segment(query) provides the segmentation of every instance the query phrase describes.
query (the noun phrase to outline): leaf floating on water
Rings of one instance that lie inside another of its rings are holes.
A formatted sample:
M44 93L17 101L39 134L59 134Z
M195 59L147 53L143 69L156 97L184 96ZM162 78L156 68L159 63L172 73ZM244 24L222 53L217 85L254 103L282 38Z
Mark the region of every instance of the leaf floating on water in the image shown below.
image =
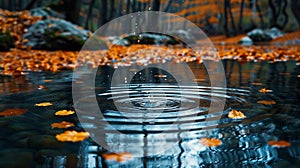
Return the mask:
M202 146L210 147L214 147L218 146L222 144L222 141L218 139L214 138L201 138L200 140L200 144L204 145Z
M111 160L119 162L122 162L130 160L132 158L132 154L127 152L123 152L119 153L108 153L102 154L102 157L107 160Z
M62 110L58 111L54 114L57 116L65 116L74 114L75 112L71 110Z
M272 100L259 100L261 101L257 101L257 103L267 105L272 105L276 104L276 102Z
M34 105L40 107L52 106L52 103L48 102L41 102L43 103L38 103Z
M7 109L1 112L0 111L0 116L6 116L4 117L8 116L12 116L21 115L27 112L29 110L25 109L15 108L10 108L12 109Z
M42 85L38 85L37 89L40 90L47 90L47 88L46 87Z
M269 145L275 147L280 147L278 148L283 147L290 147L291 146L290 142L289 142L282 140L277 141L273 140L272 140L268 142Z
M63 121L59 123L52 123L51 126L53 128L65 128L74 127L75 125L74 124L70 122Z
M48 83L48 82L52 82L53 81L49 79L45 79L44 81L43 79L43 82Z
M257 82L253 82L252 85L261 86L262 84L263 83Z
M273 92L271 91L273 90L269 90L265 88L263 88L258 91L261 93Z
M66 142L79 142L84 140L88 138L89 137L89 133L88 132L84 132L70 131L64 131L66 132L56 135L56 139L59 141Z
M242 119L246 118L246 117L243 112L236 110L232 109L234 110L231 110L228 114L228 118L237 119Z

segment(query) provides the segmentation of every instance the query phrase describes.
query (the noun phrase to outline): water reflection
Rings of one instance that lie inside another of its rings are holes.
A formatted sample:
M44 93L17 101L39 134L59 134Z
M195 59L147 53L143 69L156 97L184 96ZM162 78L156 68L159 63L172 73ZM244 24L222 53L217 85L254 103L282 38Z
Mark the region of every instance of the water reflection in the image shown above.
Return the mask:
M11 164L6 160L12 160L20 165L26 163L43 167L63 166L80 167L216 167L280 167L284 164L289 166L298 165L300 156L299 139L300 118L299 111L299 68L294 61L273 64L259 63L248 63L241 65L227 61L228 65L232 65L232 72L229 76L230 66L226 69L230 82L228 88L211 88L205 68L201 64L193 63L189 64L193 71L199 85L196 87L186 86L181 90L162 81L172 81L168 74L161 72L153 73L154 79L160 81L154 85L139 85L138 75L134 84L128 80L127 85L131 85L130 89L124 90L122 86L110 88L110 79L114 69L107 67L99 69L95 92L100 106L104 111L104 117L111 126L94 124L95 116L87 114L86 122L81 123L75 118L68 118L67 120L75 123L75 130L82 130L81 125L97 130L102 129L105 133L102 137L113 149L108 151L91 139L77 144L61 143L54 139L56 134L63 131L50 128L52 122L60 122L62 118L55 118L54 112L61 109L69 108L72 103L71 86L72 77L71 72L64 72L50 75L43 73L30 74L23 78L1 78L0 83L5 94L0 95L0 106L1 110L12 107L29 109L26 114L12 117L0 117L1 132L0 145L2 149L0 153L0 167L6 167ZM135 156L127 162L107 161L101 155L108 152L132 152ZM224 111L209 113L207 108L211 101L218 101L218 97L226 97L226 105ZM198 139L203 137L213 137L222 140L222 145L215 147L206 147L201 145ZM101 104L111 97L111 93L115 94L117 99L121 104L131 102L133 108L121 107L121 109L116 108L113 103ZM242 120L234 120L227 117L228 112L232 109L242 110L248 118ZM268 145L268 140L285 140L291 142L291 148L276 148ZM50 108L38 109L34 108L34 104L43 100L53 102L54 106ZM33 88L33 90L22 90L16 94L8 90L15 84L22 88ZM268 105L258 104L257 100L271 100L276 101L276 105ZM188 103L192 103L197 100L200 107L179 109L183 107L181 103L186 103L187 107L193 107ZM164 109L163 113L140 113L150 108L159 110ZM262 87L273 90L269 93L258 93ZM45 85L49 90L37 90L36 85ZM114 128L120 130L124 134L116 134L109 130ZM171 143L175 143L169 150L160 150ZM88 97L81 98L87 106L90 101ZM128 97L124 98L125 91L130 93ZM160 154L149 156L149 153L159 153ZM47 83L43 81L47 79L53 80ZM50 141L41 141L45 137ZM211 119L207 122L203 122L207 119ZM28 158L25 162L22 158ZM140 110L134 111L137 107ZM126 117L122 112L126 112Z

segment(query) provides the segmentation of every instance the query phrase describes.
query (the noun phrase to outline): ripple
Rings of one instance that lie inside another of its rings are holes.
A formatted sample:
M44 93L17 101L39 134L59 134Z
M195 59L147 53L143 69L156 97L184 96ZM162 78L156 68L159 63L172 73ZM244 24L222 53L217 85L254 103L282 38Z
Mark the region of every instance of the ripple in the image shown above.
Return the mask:
M224 118L229 109L224 111L210 111L209 107L211 102L218 102L225 99L241 103L246 102L245 98L250 92L249 90L241 89L215 87L199 86L180 86L164 84L130 84L111 87L111 89L101 93L97 94L98 103L103 114L103 120L109 123L112 128L122 132L139 134L150 133L158 133L165 132L169 133L188 132L195 132L203 130L212 129L218 126L220 118ZM107 102L104 106L103 101Z

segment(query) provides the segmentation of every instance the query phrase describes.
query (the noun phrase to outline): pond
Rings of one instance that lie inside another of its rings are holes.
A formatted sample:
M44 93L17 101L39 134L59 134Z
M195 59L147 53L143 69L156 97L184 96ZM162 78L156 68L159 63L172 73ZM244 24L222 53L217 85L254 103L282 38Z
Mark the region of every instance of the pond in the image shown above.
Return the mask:
M121 86L110 87L110 82L114 69L108 66L99 67L97 73L94 93L98 104L102 112L101 117L92 116L93 112L82 111L92 102L90 97L81 97L78 102L73 103L72 92L72 82L76 83L82 89L90 90L82 84L84 77L73 77L73 71L64 71L55 73L47 72L32 72L20 77L8 77L0 76L0 112L9 109L15 109L15 113L23 113L19 115L9 115L0 117L0 167L128 167L295 167L300 164L300 117L299 110L300 80L299 76L300 66L294 61L272 63L264 62L241 63L229 60L223 60L226 76L227 88L218 87L212 89L204 65L192 62L188 64L196 78L197 86L186 85L178 89L176 82L171 74L155 68L137 72L136 70L124 67L126 71L133 71L135 75L131 81L126 82ZM57 134L63 133L66 129L52 128L51 124L64 121L73 123L74 127L65 128L69 130L84 131L83 127L92 130L89 138L81 142L61 142L56 139ZM209 103L220 99L226 99L224 110L210 113L208 109ZM208 147L199 143L200 138L214 138L221 141L220 145ZM247 118L243 119L234 119L228 118L228 113L233 109L242 111ZM64 110L75 110L77 114L66 116L56 116L55 111ZM270 142L280 140L290 143L284 147L276 147ZM43 102L50 102L52 106L39 107L34 105ZM99 142L105 142L109 150L105 149ZM145 73L153 77L144 79ZM268 90L264 93L259 91L264 88ZM130 89L124 90L125 85ZM194 107L195 101L199 105ZM101 134L94 133L98 130Z

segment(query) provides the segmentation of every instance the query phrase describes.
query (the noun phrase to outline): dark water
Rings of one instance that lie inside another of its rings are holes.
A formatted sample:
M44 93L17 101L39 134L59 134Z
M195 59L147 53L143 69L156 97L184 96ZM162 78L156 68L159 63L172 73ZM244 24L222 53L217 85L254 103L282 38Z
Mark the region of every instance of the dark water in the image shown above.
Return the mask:
M28 109L27 113L18 116L0 117L0 167L126 167L297 167L300 163L300 128L299 99L300 67L293 61L278 63L250 63L242 64L230 61L223 61L226 70L227 88L215 88L210 86L210 82L205 69L202 64L191 63L189 64L196 77L197 86L191 85L179 86L173 76L163 71L152 70L138 74L130 81L121 85L110 88L110 77L114 70L109 67L101 67L97 72L95 92L103 116L96 118L86 111L81 111L81 105L77 111L78 115L86 119L80 122L76 116L58 117L53 114L58 110L74 108L72 97L72 71L57 73L30 73L26 76L17 78L5 77L0 77L0 111L10 108L17 108ZM50 125L55 122L71 121L77 125L69 130L83 131L82 125L92 131L99 131L103 136L92 133L90 139L77 143L58 142L55 138L55 134L62 133L65 129L52 129ZM102 154L108 152L131 152L134 158L125 162L107 161L102 158ZM200 145L199 139L204 137L219 138L222 142L222 146L207 148ZM227 114L232 109L242 110L248 118L241 120L228 119ZM268 145L269 140L285 140L291 142L291 148L275 148ZM226 99L224 110L211 112L208 105ZM35 107L34 105L41 102L51 102L54 106L44 107ZM275 105L264 105L256 102L260 100L276 101ZM84 101L84 106L89 107L90 97L82 97L79 103ZM268 93L259 93L260 88L266 88L273 91ZM100 141L109 147L108 151L96 143ZM143 73L150 73L154 78L143 78ZM75 82L80 86L81 81L75 78ZM48 89L39 89L40 85L44 86Z

